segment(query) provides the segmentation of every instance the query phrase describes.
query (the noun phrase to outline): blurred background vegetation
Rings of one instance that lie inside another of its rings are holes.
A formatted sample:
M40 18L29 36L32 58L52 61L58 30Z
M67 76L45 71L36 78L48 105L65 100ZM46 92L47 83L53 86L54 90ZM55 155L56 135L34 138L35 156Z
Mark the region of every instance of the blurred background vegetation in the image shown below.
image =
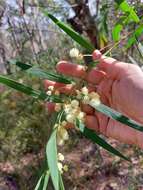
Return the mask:
M23 62L32 64L48 70L52 70L60 59L69 59L69 50L74 47L79 47L71 39L62 32L47 18L41 12L41 8L45 8L60 19L71 25L73 29L82 35L86 36L93 44L95 48L100 49L104 52L110 48L114 43L112 39L112 30L119 17L122 13L118 11L115 1L109 0L30 0L0 0L0 72L11 76L22 83L26 83L32 86L36 89L43 88L43 82L33 77L25 76L23 72L18 70L10 61L12 59L17 59ZM0 190L33 190L38 178L38 172L42 165L42 161L44 157L44 150L48 137L49 116L45 105L39 101L35 101L31 98L0 85L0 180ZM131 165L117 158L110 155L88 141L81 137L76 138L77 135L71 132L71 138L69 142L63 150L67 161L70 165L69 170L64 177L67 190L113 190L115 189L124 190L128 189L135 190L143 189L143 151L132 146L124 145L110 139L108 140L113 146L117 146L128 155L132 157L133 164ZM112 52L111 56L135 64L142 66L142 57L138 51L136 44L126 51L123 46L125 41L121 42ZM143 13L143 3L139 0L129 0L128 3L135 7L138 16L142 19ZM135 30L137 24L132 23L120 34L125 37L129 32ZM143 34L139 39L143 42Z

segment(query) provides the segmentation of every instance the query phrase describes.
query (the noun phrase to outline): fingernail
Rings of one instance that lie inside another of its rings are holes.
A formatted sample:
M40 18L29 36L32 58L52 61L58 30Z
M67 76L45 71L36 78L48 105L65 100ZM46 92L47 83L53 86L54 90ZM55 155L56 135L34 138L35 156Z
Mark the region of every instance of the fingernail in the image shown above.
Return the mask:
M64 63L67 63L67 61L63 60L60 61L56 64L59 65Z
M100 51L99 50L95 50L92 55L93 59L96 60L100 59L100 58L102 55Z

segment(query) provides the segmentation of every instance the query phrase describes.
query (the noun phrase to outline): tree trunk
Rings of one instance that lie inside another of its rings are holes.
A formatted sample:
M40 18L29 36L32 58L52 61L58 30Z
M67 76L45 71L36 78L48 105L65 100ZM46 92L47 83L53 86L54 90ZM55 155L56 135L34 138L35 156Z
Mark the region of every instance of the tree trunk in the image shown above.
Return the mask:
M89 3L88 1L90 0L81 0L83 1L75 0L66 0L72 7L73 11L75 12L75 16L67 19L67 22L70 23L74 30L80 33L80 34L84 34L89 38L91 42L95 47L95 48L100 49L100 46L98 36L98 30L96 26L95 19L91 14L88 4ZM98 2L98 0L97 0L97 4ZM98 8L97 6L96 8Z

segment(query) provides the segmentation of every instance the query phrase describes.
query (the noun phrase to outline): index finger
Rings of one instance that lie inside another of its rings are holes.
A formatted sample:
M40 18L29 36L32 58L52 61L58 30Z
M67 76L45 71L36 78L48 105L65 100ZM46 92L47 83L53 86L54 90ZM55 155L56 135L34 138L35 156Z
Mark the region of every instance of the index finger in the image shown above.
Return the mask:
M89 83L96 84L100 83L101 80L105 77L105 73L101 71L97 70L95 69L97 68L94 68L88 72L86 72L86 70L84 66L71 63L70 63L66 61L60 61L57 65L56 70L57 68L57 71L65 75L66 75L79 78L83 79L89 82Z
M57 71L63 74L74 77L85 79L87 74L86 73L85 67L81 65L77 65L66 61L60 61L57 65L56 67Z

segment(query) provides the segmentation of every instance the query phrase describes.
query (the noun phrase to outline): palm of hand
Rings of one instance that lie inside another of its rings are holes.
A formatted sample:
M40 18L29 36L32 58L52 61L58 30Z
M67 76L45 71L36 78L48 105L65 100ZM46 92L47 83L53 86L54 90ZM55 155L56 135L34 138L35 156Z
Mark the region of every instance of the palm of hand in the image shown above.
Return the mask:
M86 73L83 66L79 65L71 64L66 61L61 61L57 66L57 71L63 74L83 79L89 82L89 85L91 89L96 91L100 94L102 102L107 105L140 123L143 123L143 110L142 112L143 102L142 98L143 96L143 74L141 70L138 66L117 61L115 59L102 56L100 52L96 50L93 54L93 59L97 60L98 59L100 63L98 64L96 69L92 69L90 72ZM87 113L86 119L86 123L87 127L95 130L105 135L106 136L114 138L125 143L131 144L135 144L143 148L143 133L135 130L131 128L113 120L108 118L104 115L94 110L90 107L86 105L82 106L83 111ZM45 83L45 88L53 84L55 88L59 88L61 93L69 93L74 88L69 85L59 84L55 82L50 81L46 80ZM49 110L53 110L54 105L48 105Z
M129 117L141 123L143 123L142 112L142 99L143 89L142 85L143 79L143 74L139 67L135 66L135 65L119 62L111 58L106 58L102 57L100 61L99 68L105 72L105 76L99 81L97 89L98 93L100 93L102 101L107 105ZM102 114L97 112L95 112L95 116L97 117L99 126L99 131L105 135L113 138L117 139L126 143L137 144L142 147L143 147L143 134L140 132L134 130L113 120L108 118Z

